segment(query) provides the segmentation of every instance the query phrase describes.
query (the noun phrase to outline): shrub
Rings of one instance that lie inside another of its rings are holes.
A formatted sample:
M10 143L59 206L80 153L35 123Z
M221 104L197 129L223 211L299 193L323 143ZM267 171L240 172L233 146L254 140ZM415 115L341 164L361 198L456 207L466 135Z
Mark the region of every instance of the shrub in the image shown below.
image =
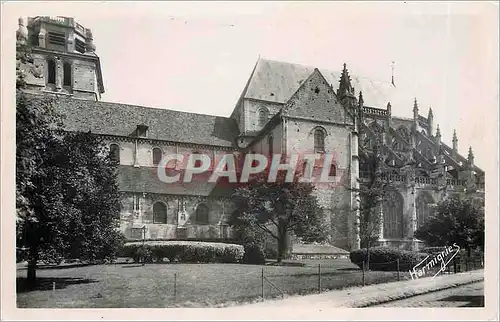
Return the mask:
M441 252L446 250L447 247L445 246L434 246L432 247L425 247L420 250L421 253L433 254L437 254L441 253Z
M400 271L404 271L412 269L417 264L427 256L427 254L403 250L397 248L385 247L374 247L370 249L370 261L369 266L370 270L383 271L397 271L397 261L399 258L399 267ZM363 261L367 261L367 252L366 247L362 249L355 250L350 253L350 261L362 269L363 266Z
M244 253L244 247L240 245L223 243L194 242L186 241L150 241L144 243L144 251L142 246L142 242L130 242L125 244L121 251L121 256L131 258L138 263L144 254L146 258L160 262L165 258L168 258L169 262L200 263L236 263L242 260Z
M263 252L260 246L256 243L249 243L244 245L244 250L243 263L248 264L255 264L260 265L265 263L265 257Z

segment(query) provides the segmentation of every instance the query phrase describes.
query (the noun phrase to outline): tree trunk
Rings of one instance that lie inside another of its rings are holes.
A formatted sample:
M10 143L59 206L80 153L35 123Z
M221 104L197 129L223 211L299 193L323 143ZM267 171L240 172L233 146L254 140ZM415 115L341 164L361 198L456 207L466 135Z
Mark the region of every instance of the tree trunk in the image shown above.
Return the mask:
M29 259L28 257L27 276L27 287L30 288L34 288L36 285L36 270L38 258L36 250L30 250Z
M368 241L367 248L367 257L366 270L369 270L370 268L370 243L371 245L370 241Z
M281 263L286 254L287 248L287 232L285 228L285 224L283 220L279 219L278 234L278 246L277 263Z

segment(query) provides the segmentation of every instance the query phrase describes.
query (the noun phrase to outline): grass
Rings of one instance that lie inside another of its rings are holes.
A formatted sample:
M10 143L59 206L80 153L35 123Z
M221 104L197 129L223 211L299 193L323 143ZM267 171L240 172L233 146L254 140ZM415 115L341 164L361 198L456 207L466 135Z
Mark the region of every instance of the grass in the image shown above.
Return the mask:
M39 285L35 290L25 290L24 285L26 273L25 268L17 268L17 307L74 308L150 308L173 307L213 307L258 300L262 293L262 270L264 270L264 291L266 299L282 295L280 291L270 284L272 283L286 294L304 294L318 292L318 263L321 263L321 284L322 290L343 288L362 284L362 271L345 259L301 261L300 266L296 263L279 267L270 263L266 266L235 264L147 264L143 266L139 264L121 264L58 268L45 268L37 270ZM397 280L397 272L369 272L365 277L366 284L384 283ZM401 272L401 279L409 279L408 275ZM174 291L174 279L176 286Z

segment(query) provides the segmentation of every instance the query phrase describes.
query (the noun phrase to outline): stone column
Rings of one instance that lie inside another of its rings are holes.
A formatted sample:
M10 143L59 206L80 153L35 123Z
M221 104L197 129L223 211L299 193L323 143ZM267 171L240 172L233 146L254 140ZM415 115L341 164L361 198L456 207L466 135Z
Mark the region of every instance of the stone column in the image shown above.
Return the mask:
M359 232L360 218L359 206L360 208L359 192L355 190L359 189L359 167L358 144L358 133L356 129L351 133L351 161L350 182L350 186L356 191L351 191L351 209L350 209L352 213L350 217L351 226L349 230L350 235L351 250L360 249L360 234Z
M62 84L64 75L63 70L63 63L59 57L58 56L55 62L56 64L56 71L55 75L56 79L56 89L57 91L61 91L62 89Z
M39 47L44 48L46 47L46 34L45 23L41 23L39 32L38 37Z
M414 184L409 187L408 199L409 209L409 223L407 227L407 230L405 234L407 238L412 239L414 239L414 233L416 229L417 225L416 199L416 189Z

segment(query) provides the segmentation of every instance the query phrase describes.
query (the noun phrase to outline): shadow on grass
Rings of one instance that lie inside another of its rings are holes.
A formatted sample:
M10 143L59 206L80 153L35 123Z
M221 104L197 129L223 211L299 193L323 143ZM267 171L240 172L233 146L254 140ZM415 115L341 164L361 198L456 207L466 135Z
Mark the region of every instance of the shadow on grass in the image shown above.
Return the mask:
M17 277L16 282L16 293L23 293L40 290L44 291L53 289L55 282L55 289L63 289L70 285L97 283L98 281L96 280L80 278L66 277L37 277L36 285L34 286L28 285L26 277Z
M451 296L438 300L441 301L462 302L468 302L467 304L463 305L460 306L463 307L484 307L484 296L482 295L473 295L475 296L469 295L453 295L455 296Z

